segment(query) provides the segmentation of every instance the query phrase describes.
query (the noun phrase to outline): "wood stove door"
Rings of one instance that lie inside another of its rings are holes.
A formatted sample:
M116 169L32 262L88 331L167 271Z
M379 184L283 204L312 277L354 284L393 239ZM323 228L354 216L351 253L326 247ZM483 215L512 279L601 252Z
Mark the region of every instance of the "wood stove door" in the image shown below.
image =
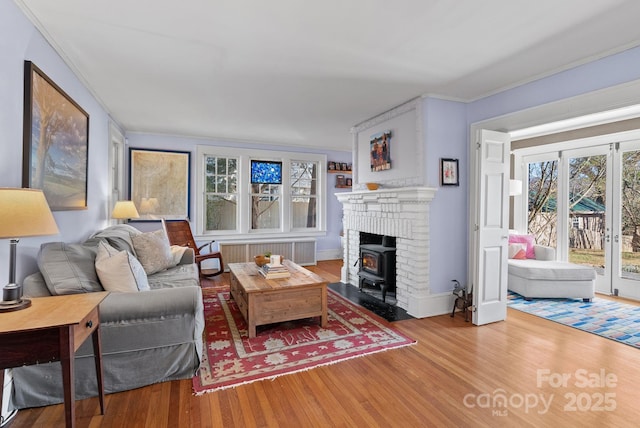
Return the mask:
M361 269L365 271L369 272L375 275L380 275L380 269L379 262L380 254L372 253L364 250L361 254Z

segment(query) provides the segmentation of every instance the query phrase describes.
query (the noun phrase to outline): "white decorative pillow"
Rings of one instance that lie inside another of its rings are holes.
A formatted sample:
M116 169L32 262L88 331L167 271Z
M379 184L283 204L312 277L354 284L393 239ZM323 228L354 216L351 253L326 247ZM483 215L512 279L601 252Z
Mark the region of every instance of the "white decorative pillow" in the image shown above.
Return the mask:
M126 251L119 251L103 241L99 243L96 257L95 266L97 274L104 289L111 292L130 292L145 291L150 289L145 271L140 263L133 255Z
M162 271L174 266L173 261L173 256L171 252L169 241L163 229L156 230L158 231L143 233L132 236L132 240L136 255L143 267L147 275Z

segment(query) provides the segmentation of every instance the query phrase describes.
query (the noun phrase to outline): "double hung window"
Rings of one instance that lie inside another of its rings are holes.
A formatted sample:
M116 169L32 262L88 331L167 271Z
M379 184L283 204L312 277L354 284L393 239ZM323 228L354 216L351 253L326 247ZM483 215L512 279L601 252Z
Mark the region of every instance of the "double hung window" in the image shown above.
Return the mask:
M197 150L197 194L202 196L196 198L196 226L198 235L225 236L229 238L256 237L267 237L275 234L295 236L313 236L324 234L326 230L325 207L326 155L287 152L261 151L211 146L199 146ZM277 166L277 178L258 178L253 167L257 164Z

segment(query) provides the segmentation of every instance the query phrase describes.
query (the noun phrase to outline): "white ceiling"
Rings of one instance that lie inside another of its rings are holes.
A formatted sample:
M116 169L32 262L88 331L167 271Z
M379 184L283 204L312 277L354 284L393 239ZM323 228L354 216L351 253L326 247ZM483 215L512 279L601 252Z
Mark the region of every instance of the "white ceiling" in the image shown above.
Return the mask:
M53 0L15 0L116 120L128 131L243 140L344 150L351 150L351 127L415 97L426 94L451 99L470 101L640 44L640 2L636 0L326 0Z

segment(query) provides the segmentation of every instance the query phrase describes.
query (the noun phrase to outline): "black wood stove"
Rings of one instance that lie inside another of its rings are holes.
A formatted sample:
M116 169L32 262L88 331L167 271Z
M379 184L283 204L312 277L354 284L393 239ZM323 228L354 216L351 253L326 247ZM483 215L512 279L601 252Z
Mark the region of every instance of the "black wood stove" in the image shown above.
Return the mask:
M380 287L382 294L382 300L385 301L387 291L395 291L396 279L396 255L395 238L392 237L361 233L360 238L360 255L359 259L360 265L360 269L358 273L360 290L367 285L375 287Z

